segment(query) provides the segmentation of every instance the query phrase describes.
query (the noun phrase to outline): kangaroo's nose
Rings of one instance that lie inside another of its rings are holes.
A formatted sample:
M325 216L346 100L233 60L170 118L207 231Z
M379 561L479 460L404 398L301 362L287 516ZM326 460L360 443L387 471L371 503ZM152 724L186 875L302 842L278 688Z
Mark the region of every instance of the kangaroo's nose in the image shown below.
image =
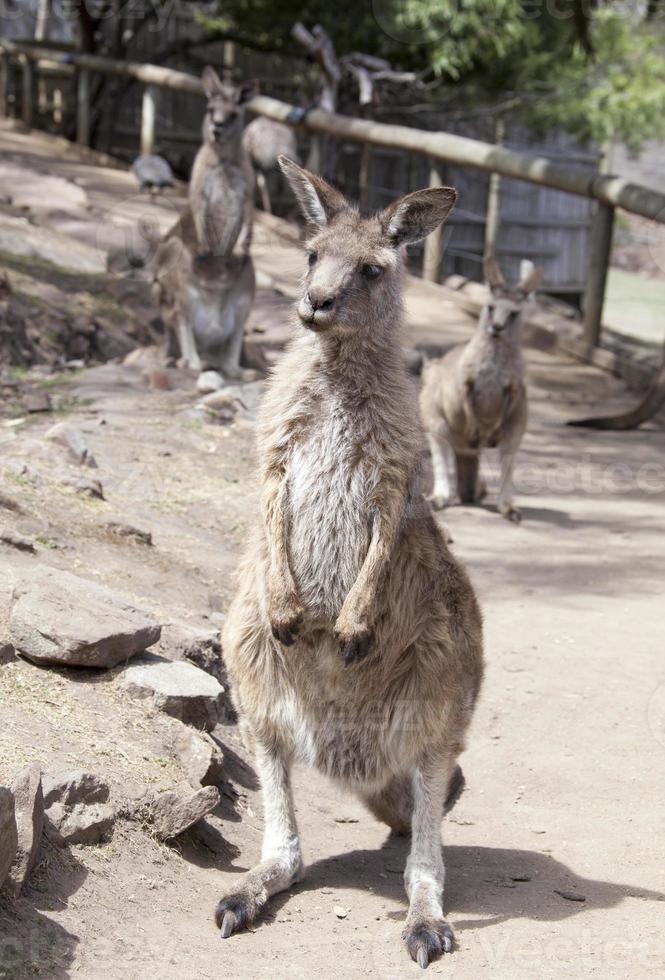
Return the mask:
M319 296L310 292L307 295L307 299L313 311L329 311L334 307L335 298L331 296Z

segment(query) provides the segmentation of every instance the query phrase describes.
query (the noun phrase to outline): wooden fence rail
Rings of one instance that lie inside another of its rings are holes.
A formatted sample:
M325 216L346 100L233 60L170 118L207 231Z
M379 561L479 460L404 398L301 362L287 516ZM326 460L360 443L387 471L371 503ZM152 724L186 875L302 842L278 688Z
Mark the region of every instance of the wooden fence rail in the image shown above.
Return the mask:
M562 166L546 158L527 155L501 146L449 133L437 132L349 117L314 108L305 113L296 107L267 96L256 96L247 104L251 112L319 134L369 145L398 149L429 157L435 175L437 163L458 164L593 199L598 203L592 229L592 246L584 302L584 329L586 342L593 347L599 342L615 211L616 207L665 224L665 194L611 175ZM0 116L7 113L7 68L10 59L18 63L23 71L22 115L27 127L32 124L32 97L34 68L41 63L69 65L78 70L77 101L77 140L87 146L90 137L89 72L95 72L133 78L145 86L142 104L141 152L150 152L154 145L157 89L164 88L203 96L201 80L184 72L149 64L118 61L94 55L67 52L0 39ZM426 256L424 266L426 272L436 267Z

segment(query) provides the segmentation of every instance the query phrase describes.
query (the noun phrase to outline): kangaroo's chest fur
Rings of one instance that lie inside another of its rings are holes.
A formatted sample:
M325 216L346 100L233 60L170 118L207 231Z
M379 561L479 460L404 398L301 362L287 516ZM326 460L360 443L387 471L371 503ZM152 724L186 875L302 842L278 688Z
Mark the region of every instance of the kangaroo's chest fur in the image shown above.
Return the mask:
M288 468L288 549L292 573L302 602L310 614L325 620L335 619L360 570L369 546L372 527L371 493L377 482L377 467L365 453L361 418L346 411L340 399L330 395L322 400L306 431L302 433L292 448Z
M483 339L469 343L459 362L459 380L470 409L470 413L481 433L490 433L500 424L515 393L522 383L524 371L520 349Z

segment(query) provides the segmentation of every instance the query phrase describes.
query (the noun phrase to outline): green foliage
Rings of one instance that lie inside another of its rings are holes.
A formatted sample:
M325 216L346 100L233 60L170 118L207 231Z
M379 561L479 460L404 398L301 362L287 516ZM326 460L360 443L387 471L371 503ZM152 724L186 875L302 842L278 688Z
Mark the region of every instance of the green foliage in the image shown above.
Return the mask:
M318 22L328 30L339 53L360 50L388 58L394 66L420 71L424 79L440 82L430 90L433 102L456 93L460 99L482 105L490 103L505 104L537 127L560 125L579 135L602 143L611 138L621 139L634 149L647 138L665 136L665 61L663 57L665 18L646 5L644 10L623 0L607 0L602 7L588 0L366 0L338 0L334 5L318 0L303 5L295 0L219 0L220 16L206 21L206 25L252 41L253 46L294 54L302 53L290 36L291 27L299 18L310 28Z

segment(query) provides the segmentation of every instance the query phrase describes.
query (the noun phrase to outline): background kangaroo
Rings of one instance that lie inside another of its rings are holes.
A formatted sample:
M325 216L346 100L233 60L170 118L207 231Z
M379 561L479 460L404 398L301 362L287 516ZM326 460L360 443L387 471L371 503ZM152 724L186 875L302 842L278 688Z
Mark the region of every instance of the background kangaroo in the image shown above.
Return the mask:
M435 485L430 500L436 510L449 504L453 495L448 474L453 473L461 503L476 503L485 495L485 488L478 476L482 449L498 446L500 458L500 487L497 505L500 513L509 520L520 522L522 513L513 505L513 471L517 453L527 424L527 400L522 353L521 327L526 302L542 280L543 270L526 261L522 263L520 282L512 288L507 285L494 258L484 264L491 295L481 312L477 329L469 342L454 348L441 358L428 362L424 368L420 405L431 453Z
M255 90L254 82L238 87L221 80L213 68L208 65L203 71L202 80L207 100L207 105L202 128L202 144L194 160L189 187L189 201L200 251L221 255L230 255L245 223L240 251L248 255L252 239L254 176L250 160L242 145L242 136L244 124L244 104Z
M271 205L268 182L271 173L277 170L279 156L283 155L297 162L298 158L296 137L292 128L283 123L259 116L249 123L245 128L242 138L243 147L248 155L255 172L257 184L260 190L263 210L271 214Z
M204 366L216 369L229 378L254 377L254 372L242 372L240 361L244 328L255 294L255 279L252 261L248 253L251 237L253 178L251 166L241 146L243 119L242 105L249 90L222 83L212 67L206 67L202 77L208 100L203 126L203 142L194 161L189 190L189 203L177 224L158 248L155 257L153 294L171 336L176 338L182 360L192 369L198 371ZM232 254L244 220L243 255Z
M400 199L376 217L363 218L326 182L282 157L281 166L316 234L308 241L307 264L292 344L277 366L260 413L259 448L263 518L241 568L239 586L226 621L223 642L236 705L245 733L253 744L264 796L265 826L261 862L222 897L215 914L223 939L252 920L270 896L287 888L304 873L288 772L294 758L315 767L359 794L375 814L395 829L412 829L412 844L404 876L410 906L403 935L408 951L421 966L452 946L453 935L442 911L444 876L440 826L445 803L459 787L460 773L456 765L482 678L481 615L465 572L449 551L418 486L422 434L413 390L402 361L401 339L403 267L398 250L405 244L423 239L448 216L456 196L450 187L419 191Z

